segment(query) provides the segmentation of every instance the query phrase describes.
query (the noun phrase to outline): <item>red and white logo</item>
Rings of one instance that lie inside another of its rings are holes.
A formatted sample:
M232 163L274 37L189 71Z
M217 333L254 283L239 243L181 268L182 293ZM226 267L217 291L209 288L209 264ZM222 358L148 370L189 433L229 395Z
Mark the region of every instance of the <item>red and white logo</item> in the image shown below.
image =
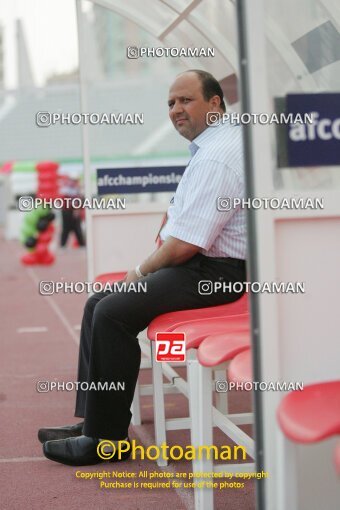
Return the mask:
M156 338L155 342L156 346L156 361L161 362L169 362L173 361L178 362L184 362L186 358L185 339L185 333L181 333L167 332L162 333L158 332L160 333L156 333Z

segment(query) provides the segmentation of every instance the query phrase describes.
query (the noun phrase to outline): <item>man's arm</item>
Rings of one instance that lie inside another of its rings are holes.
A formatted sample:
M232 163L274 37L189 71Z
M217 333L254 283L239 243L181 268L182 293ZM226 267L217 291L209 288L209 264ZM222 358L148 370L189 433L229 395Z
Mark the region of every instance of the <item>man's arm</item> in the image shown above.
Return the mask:
M162 268L180 265L193 257L200 249L198 246L185 242L173 237L168 237L167 240L140 265L140 270L143 275L153 273ZM133 270L128 272L125 280L127 283L138 280L135 270Z

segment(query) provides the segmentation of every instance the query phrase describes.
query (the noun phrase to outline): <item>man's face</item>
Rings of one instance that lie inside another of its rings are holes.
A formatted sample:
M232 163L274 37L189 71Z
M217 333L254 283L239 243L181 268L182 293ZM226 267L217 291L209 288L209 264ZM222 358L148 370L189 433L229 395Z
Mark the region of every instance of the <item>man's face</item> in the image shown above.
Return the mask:
M206 114L211 111L220 111L219 104L219 99L216 95L208 101L205 100L202 93L202 88L200 80L196 74L192 72L182 74L178 77L170 88L168 104L169 106L169 116L177 131L184 137L191 141L195 138L208 127L206 123Z

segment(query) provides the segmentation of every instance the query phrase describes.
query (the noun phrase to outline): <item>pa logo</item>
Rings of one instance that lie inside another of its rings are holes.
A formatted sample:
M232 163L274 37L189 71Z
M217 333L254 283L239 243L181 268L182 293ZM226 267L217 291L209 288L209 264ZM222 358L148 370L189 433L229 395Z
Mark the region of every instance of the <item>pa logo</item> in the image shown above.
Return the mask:
M161 362L183 362L186 360L185 337L185 333L161 332L156 333L156 338L155 342L156 346L156 361Z

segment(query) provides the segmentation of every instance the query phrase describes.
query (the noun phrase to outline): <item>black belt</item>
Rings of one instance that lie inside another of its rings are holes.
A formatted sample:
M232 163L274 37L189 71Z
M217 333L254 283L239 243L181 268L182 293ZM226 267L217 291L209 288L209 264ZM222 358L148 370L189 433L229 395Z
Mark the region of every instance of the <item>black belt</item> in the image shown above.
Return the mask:
M235 267L239 267L241 268L245 267L246 263L246 260L242 259L235 258L229 257L210 257L204 256L208 259L210 259L213 261L230 264L231 265Z

